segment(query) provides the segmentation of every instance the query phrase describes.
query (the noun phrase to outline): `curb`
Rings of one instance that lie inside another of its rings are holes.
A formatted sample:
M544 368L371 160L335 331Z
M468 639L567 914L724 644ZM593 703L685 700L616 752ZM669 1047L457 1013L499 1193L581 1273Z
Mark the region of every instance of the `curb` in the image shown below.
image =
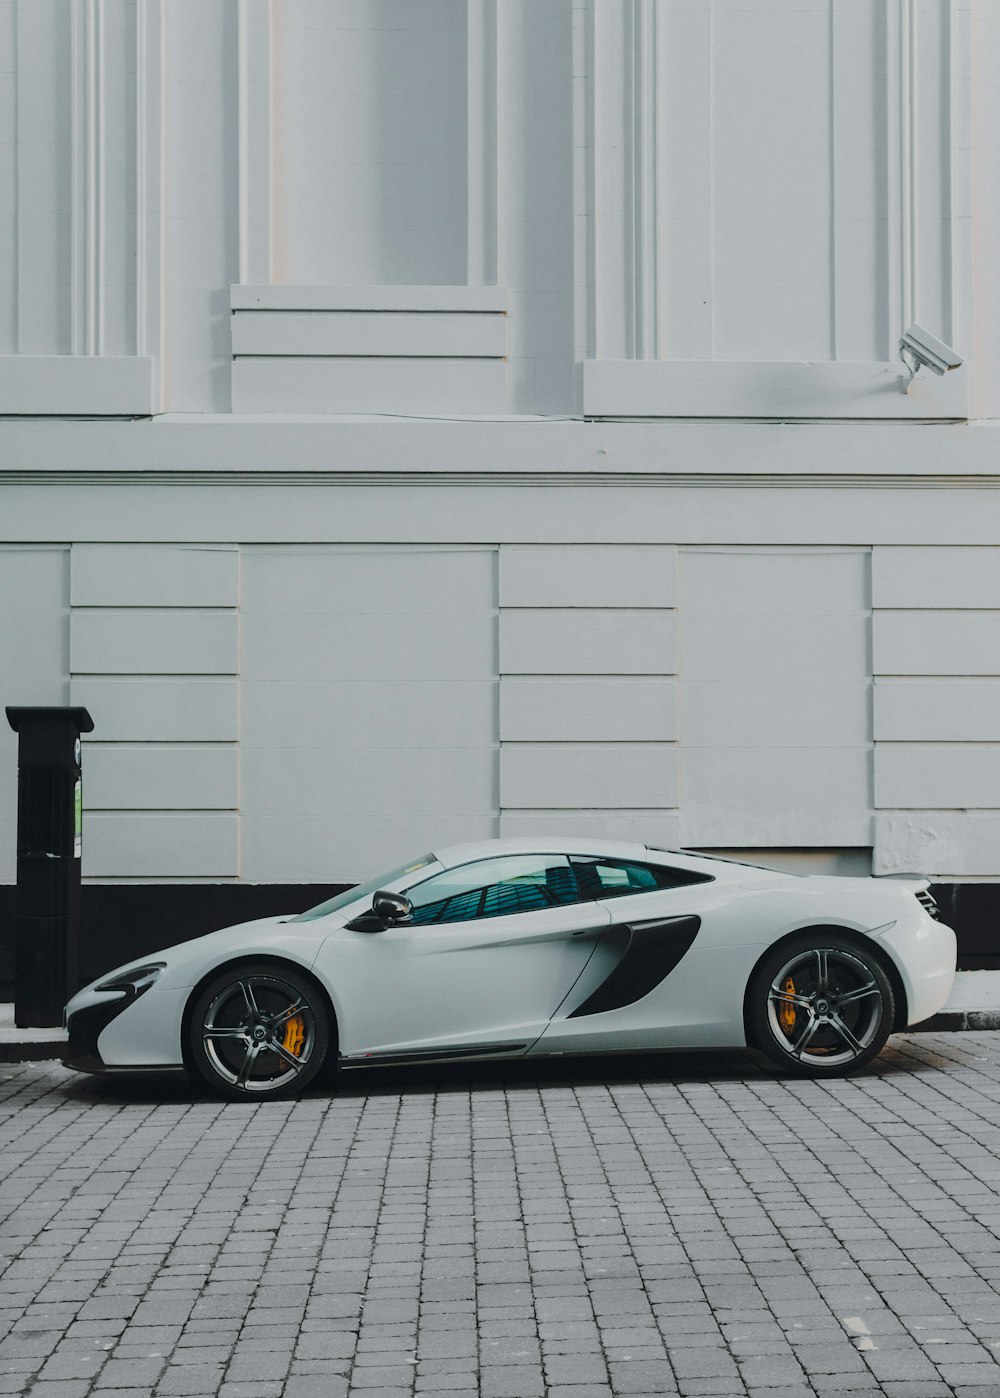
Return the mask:
M67 1049L67 1042L50 1040L38 1041L0 1041L0 1063L27 1062L45 1060L58 1060L62 1058Z
M900 1032L910 1033L982 1031L1000 1030L1000 1008L987 1010L965 1010L943 1011L929 1019Z

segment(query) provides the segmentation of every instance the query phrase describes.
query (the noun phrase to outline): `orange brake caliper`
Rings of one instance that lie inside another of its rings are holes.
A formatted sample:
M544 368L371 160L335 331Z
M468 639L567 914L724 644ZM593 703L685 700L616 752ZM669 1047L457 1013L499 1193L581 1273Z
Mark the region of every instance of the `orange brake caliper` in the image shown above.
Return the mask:
M779 1025L786 1036L791 1037L795 1027L797 1016L797 1009L795 1005L788 1002L782 1002L779 1007L778 1014ZM788 977L784 984L783 989L786 994L795 994L795 985L792 978Z
M296 1057L301 1055L305 1037L305 1029L304 1020L299 1014L287 1020L282 1045L285 1050Z

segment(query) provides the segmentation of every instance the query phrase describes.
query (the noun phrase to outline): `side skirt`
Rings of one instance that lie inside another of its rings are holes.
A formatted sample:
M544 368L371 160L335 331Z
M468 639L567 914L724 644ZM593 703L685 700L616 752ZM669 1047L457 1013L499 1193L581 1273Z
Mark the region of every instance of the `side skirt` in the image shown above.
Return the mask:
M339 1066L343 1069L450 1061L501 1056L516 1056L523 1053L528 1047L528 1043L504 1043L506 1044L460 1045L434 1050L415 1050L396 1052L377 1052L358 1055L342 1055L339 1059Z

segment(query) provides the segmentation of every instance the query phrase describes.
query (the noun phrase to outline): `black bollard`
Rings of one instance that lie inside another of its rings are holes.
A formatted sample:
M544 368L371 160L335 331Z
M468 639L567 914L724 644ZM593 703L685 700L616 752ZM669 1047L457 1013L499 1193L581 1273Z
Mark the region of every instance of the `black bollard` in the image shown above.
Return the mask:
M19 736L18 767L17 878L15 901L15 1022L18 1027L50 1027L62 1025L64 1005L77 988L82 833L81 733L93 731L94 724L85 707L6 707L7 720Z

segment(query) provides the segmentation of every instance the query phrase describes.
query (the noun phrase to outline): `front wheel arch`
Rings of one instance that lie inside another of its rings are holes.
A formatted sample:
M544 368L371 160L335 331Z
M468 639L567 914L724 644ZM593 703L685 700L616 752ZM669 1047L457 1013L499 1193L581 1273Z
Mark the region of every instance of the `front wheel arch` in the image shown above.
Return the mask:
M339 1028L336 1011L326 987L312 971L301 963L285 956L261 953L233 956L213 967L200 978L189 992L183 1011L181 1025L181 1044L184 1067L192 1081L199 1082L201 1075L191 1055L189 1029L194 1008L204 988L220 974L237 968L282 965L310 982L321 998L329 1017L330 1037L325 1064L319 1074L321 1079L329 1079L338 1062L339 1042Z
M908 1024L908 1008L905 988L899 971L893 959L881 948L876 940L853 929L834 924L808 924L794 929L767 947L761 954L748 976L744 993L743 1010L744 1031L748 1047L761 1049L753 1031L749 1011L751 992L763 963L773 955L805 934L832 934L855 945L876 959L890 982L895 1000L895 1011L892 1033L904 1032Z

